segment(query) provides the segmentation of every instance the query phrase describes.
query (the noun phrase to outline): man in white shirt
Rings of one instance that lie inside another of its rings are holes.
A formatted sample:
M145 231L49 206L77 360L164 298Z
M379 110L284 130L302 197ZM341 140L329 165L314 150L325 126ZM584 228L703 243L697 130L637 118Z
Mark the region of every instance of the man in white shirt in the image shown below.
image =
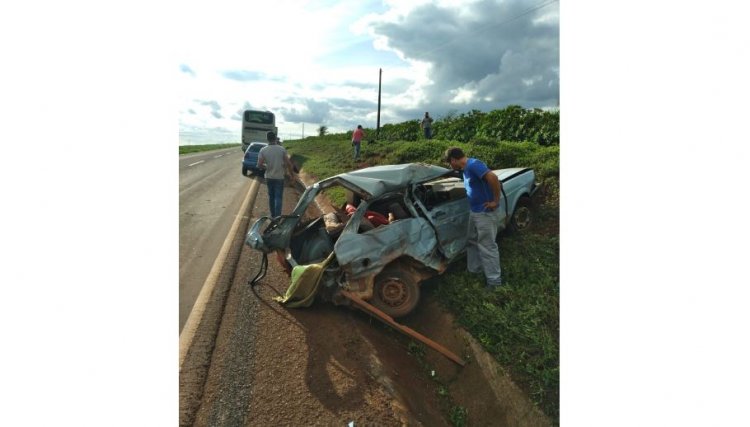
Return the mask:
M267 186L269 198L269 207L272 218L281 215L282 209L283 194L285 170L286 169L292 178L294 174L293 166L286 150L280 145L274 132L267 132L268 145L260 150L258 157L258 168L265 168L265 178Z

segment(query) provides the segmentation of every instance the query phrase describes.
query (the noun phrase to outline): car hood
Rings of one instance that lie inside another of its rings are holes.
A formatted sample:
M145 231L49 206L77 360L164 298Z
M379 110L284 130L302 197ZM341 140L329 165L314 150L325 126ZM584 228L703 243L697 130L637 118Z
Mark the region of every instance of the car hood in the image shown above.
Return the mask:
M521 172L528 170L528 168L522 168L516 167L518 168L507 168L498 170L494 170L500 181L506 180L512 177Z
M375 166L337 175L326 180L332 180L336 179L346 181L360 188L368 193L373 197L393 191L399 190L411 184L426 181L451 173L452 171L446 168L422 163L411 163L406 164Z

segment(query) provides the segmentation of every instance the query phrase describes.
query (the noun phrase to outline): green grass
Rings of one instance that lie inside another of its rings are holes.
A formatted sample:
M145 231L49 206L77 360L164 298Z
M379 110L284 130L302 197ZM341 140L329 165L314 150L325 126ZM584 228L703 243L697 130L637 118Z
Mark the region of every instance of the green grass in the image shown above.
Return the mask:
M482 276L466 272L465 260L459 261L445 274L434 279L436 286L431 287L441 303L455 314L458 322L468 330L496 360L508 370L514 380L546 414L556 421L559 415L559 238L533 234L502 237L499 242L504 284L502 288L490 292L483 289L484 284Z
M350 142L345 135L334 135L321 137L309 137L303 140L285 141L284 146L290 154L293 160L300 168L304 168L306 172L313 175L319 180L356 168L353 159L353 149Z
M284 147L288 150L293 161L307 173L313 175L315 180L319 180L355 169L356 165L353 159L353 150L350 139L343 134L320 137L309 137L303 140L291 141L284 141ZM345 191L339 187L333 187L323 191L335 206L340 206L346 201ZM364 148L367 143L363 141L361 156L364 160Z
M373 143L363 142L361 153L362 163L370 165L422 162L442 165L441 158L446 148L459 145L469 156L481 159L492 169L521 166L534 168L543 187L543 198L537 207L537 222L529 233L501 237L499 241L504 287L489 293L483 289L483 277L466 272L465 260L457 261L446 273L431 280L424 288L426 292L431 292L509 373L513 379L555 423L559 424L559 236L559 146L543 146L528 142L512 142L477 139L464 143L434 139L429 141L380 141ZM351 144L346 133L284 142L285 146L299 166L318 180L354 169ZM452 425L464 425L466 420L465 408L456 407L447 410ZM414 347L409 350L419 359L420 348Z
M449 418L453 426L458 427L463 427L467 425L468 412L464 407L460 406L453 406L449 413Z
M179 146L179 153L180 155L184 154L200 152L233 147L241 147L241 144L238 144L216 144L194 145L185 145Z

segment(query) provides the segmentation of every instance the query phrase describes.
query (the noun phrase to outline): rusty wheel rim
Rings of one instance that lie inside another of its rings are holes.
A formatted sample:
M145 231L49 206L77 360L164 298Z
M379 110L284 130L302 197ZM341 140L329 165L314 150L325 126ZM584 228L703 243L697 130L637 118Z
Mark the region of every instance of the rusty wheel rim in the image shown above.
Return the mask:
M530 226L531 222L531 213L530 209L524 206L522 206L517 208L516 212L516 216L515 220L517 228L520 230L522 230Z
M379 296L382 302L391 307L397 307L403 305L409 298L408 290L405 284L400 280L396 278L389 278L381 282Z

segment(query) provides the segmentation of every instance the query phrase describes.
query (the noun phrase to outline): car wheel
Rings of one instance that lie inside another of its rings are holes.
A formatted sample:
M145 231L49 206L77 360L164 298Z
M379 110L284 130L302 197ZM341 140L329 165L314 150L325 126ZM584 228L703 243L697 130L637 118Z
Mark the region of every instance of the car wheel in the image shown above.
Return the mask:
M522 196L518 201L510 221L509 227L511 232L523 232L527 230L531 227L533 221L532 200L527 196Z
M248 168L243 166L242 169L242 174L243 176L247 176L248 174Z
M378 275L375 279L373 298L372 296L370 303L388 315L394 318L402 317L410 313L416 306L419 300L420 293L419 284L411 280L409 276L397 270L387 270Z

